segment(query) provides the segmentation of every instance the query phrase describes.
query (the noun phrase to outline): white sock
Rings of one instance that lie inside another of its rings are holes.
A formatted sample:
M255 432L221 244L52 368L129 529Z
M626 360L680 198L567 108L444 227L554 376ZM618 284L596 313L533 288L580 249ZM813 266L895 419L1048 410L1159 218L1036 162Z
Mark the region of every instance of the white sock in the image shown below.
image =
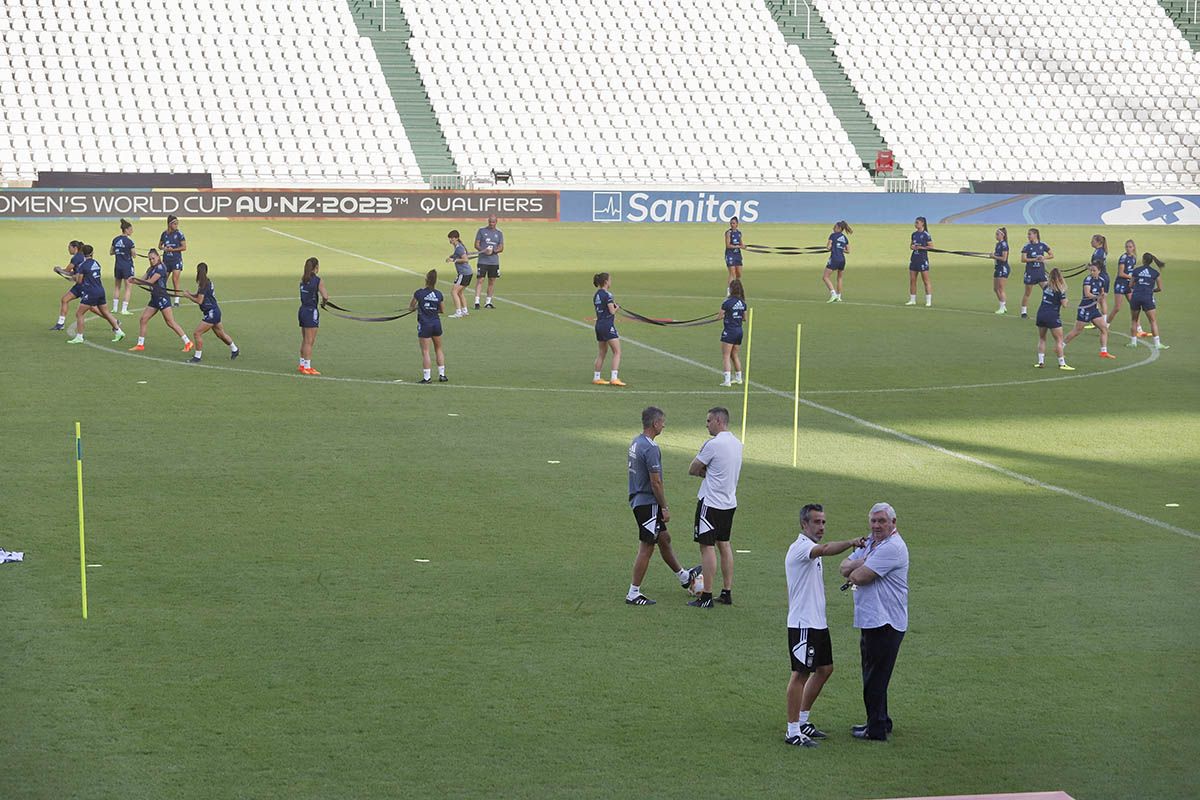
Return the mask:
M235 343L231 341L229 346L230 346L231 353L232 352L237 352L238 348Z
M810 711L801 711L799 715L798 725L802 725L808 722Z
M1059 355L1058 359L1058 363L1061 367L1062 366L1066 364L1065 359L1065 357Z
M443 365L439 365L438 368L438 372L439 376L444 376L445 374L445 366Z
M680 581L684 581L688 579L690 575L689 569L680 569L677 574Z
M128 303L126 302L122 304L122 309L121 307L122 312L128 312Z
M1100 352L1103 353L1107 353L1108 349L1106 345L1104 345L1103 347L1102 345Z
M618 371L616 370L612 370L611 373L611 380L613 380L614 381L618 379Z
M185 335L181 336L181 341L182 341L184 345L186 345L190 342L189 338Z
M926 294L925 297L925 303L928 307L932 304L932 295L930 294Z
M1043 364L1044 362L1044 354L1039 353L1038 356L1038 364Z
M910 302L911 302L915 303L916 299L916 295L914 294L910 294L909 298Z
M800 735L800 722L787 722L787 736L792 737Z
M742 382L743 378L743 372L739 371L735 373L735 375L736 381L741 382Z
M723 380L726 384L731 382L731 372L725 371L723 374Z
M145 339L144 338L139 336L137 341L137 345L140 346L144 346Z
M1023 314L1027 314L1027 307L1023 305L1020 309L1020 313Z
M311 368L311 364L310 360L301 358L300 361L300 365L305 368Z
M841 292L837 292L836 294L835 292L835 297L838 299L842 299L842 294Z
M640 586L631 584L626 598L631 600L635 598L640 595Z
M1154 336L1153 339L1155 345L1161 344L1160 343L1160 337L1158 336Z
M423 375L423 379L428 380L431 378L431 369L423 369L422 371Z
M487 296L486 300L486 304L492 304L493 300L492 296Z
M202 358L202 351L198 350L194 350L194 356L197 360Z
M1006 303L1002 301L999 305L999 309L1002 310L1006 310Z
M64 316L59 316L58 318L57 325L61 325L65 324L66 317Z

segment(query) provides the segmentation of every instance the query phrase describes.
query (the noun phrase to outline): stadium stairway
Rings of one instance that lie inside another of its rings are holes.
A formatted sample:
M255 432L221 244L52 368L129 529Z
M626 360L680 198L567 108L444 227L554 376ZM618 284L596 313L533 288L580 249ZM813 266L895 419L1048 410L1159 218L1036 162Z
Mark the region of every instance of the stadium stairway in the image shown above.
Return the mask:
M1180 31L1191 47L1194 52L1200 51L1200 13L1193 11L1197 3L1193 0L1158 0L1160 6L1166 11L1167 15Z
M764 0L786 41L799 49L868 172L873 176L877 151L890 149L833 51L835 41L814 4L811 10L811 18L807 17L803 5L796 2L797 14L792 14L793 0ZM899 162L892 177L903 177ZM811 20L811 38L806 36L808 20Z
M370 38L424 180L429 181L431 175L457 175L458 171L408 46L411 33L401 5L393 0L346 0L360 35ZM381 29L382 5L386 2L386 31Z

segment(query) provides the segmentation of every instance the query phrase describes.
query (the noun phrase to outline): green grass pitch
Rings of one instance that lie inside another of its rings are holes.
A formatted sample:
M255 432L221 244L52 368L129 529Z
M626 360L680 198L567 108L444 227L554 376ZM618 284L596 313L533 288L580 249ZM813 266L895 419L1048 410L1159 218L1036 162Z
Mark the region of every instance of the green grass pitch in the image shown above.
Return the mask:
M184 221L188 267L208 261L229 330L244 353L235 363L210 334L202 368L191 367L160 319L152 320L144 356L109 343L102 322L88 325L89 346L69 347L49 328L65 283L50 272L74 237L108 248L116 222L1 223L0 547L27 551L26 563L0 565L0 758L4 798L717 797L855 798L1062 789L1077 798L1196 797L1198 746L1200 369L1200 234L1189 228L1107 229L1113 263L1128 235L1168 262L1160 304L1165 353L1112 343L1118 361L1101 362L1093 330L1067 348L1076 372L1036 371L1033 323L993 316L990 261L933 255L935 308L906 308L908 228L862 225L853 236L843 305L824 305L820 258L746 257L745 282L754 320L749 423L736 526L736 607L697 612L658 560L643 585L656 607L623 604L636 542L625 496L625 452L646 404L665 408L665 479L678 552L695 562L688 526L696 484L685 468L704 438L705 409L726 403L740 423L741 392L719 389L717 326L672 330L623 321L625 390L591 386L591 273L610 270L617 302L647 315L689 318L716 310L723 295L722 226L509 224L497 310L444 321L450 384L421 387L414 323L365 324L324 317L313 360L323 378L297 377L296 291L304 258L316 254L333 299L366 312L405 306L426 268L445 269L445 231L479 223ZM891 688L895 736L886 746L854 742L847 730L864 716L851 609L831 559L826 572L836 669L812 716L832 737L816 751L784 746L785 600L782 560L804 501L825 502L833 538L862 535L871 503L893 502L912 553L910 623ZM80 620L73 421L83 422L89 564L90 620ZM1067 267L1087 260L1091 228L1048 227L1042 233ZM747 226L748 242L821 244L826 226ZM804 323L799 468L790 466L795 324ZM932 226L937 247L990 249L990 227ZM139 220L133 238L145 247L162 221ZM178 316L190 335L200 315L190 304ZM1008 305L1019 305L1019 265Z

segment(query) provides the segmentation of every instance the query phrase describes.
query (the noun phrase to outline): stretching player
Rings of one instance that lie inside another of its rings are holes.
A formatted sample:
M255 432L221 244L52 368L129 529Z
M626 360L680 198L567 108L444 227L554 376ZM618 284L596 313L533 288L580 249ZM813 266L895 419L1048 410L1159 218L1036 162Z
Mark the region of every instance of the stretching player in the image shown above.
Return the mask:
M1021 319L1028 318L1027 310L1028 301L1034 285L1038 285L1044 290L1047 284L1045 262L1054 258L1051 248L1040 240L1040 231L1036 228L1030 228L1027 232L1028 242L1022 249L1021 259L1025 266L1023 281L1024 285L1024 293L1021 305Z
M743 260L743 233L740 229L738 216L732 216L729 222L730 228L724 233L725 251L725 263L727 267L727 288L733 280L740 280L742 272Z
M59 331L64 330L69 303L79 298L83 290L80 282L76 279L60 299L60 312L56 323L50 330ZM73 240L68 243L68 251L70 255L70 260L67 267L60 269L56 267L55 271L67 277L78 275L85 258L80 251L83 246L83 241Z
M298 371L306 375L321 375L311 364L312 352L319 328L319 318L318 297L328 302L329 297L323 281L318 274L319 270L319 262L317 258L311 257L306 260L300 286L300 307L298 311L298 319L302 334Z
M112 328L114 335L113 342L117 342L124 338L125 334L117 321L109 311L103 286L101 265L93 258L94 249L91 245L83 244L80 250L85 262L76 270L76 280L81 289L79 304L76 311L76 335L67 343L75 344L84 342L85 317L88 311L94 311L108 322Z
M842 302L843 275L846 264L845 255L849 253L849 247L848 234L852 234L852 229L847 222L843 220L835 223L833 231L828 238L826 249L831 253L823 274L822 280L830 292L828 303ZM836 288L830 277L836 272Z
M932 304L931 281L929 273L930 268L927 249L932 246L933 241L928 231L926 218L922 216L915 219L915 230L911 236L910 248L911 252L909 269L910 273L910 296L905 305L910 306L916 306L916 290L917 274L921 275L925 291L925 306L929 308Z
M132 315L128 308L132 286L131 280L135 275L134 263L133 259L136 255L134 241L130 238L133 228L132 223L122 218L120 224L121 233L113 239L110 249L110 255L115 256L114 273L114 295L113 312L117 312L118 301L121 301L119 314L124 315ZM124 295L123 302L120 295L124 287Z
M1107 314L1107 307L1103 297L1108 294L1110 287L1110 281L1106 266L1107 254L1107 244L1106 237L1099 234L1094 234L1090 241L1093 252L1089 262L1098 266L1102 293L1100 300L1101 313ZM1092 328L1096 326L1090 322L1084 327Z
M135 277L130 279L135 283L149 287L151 294L150 300L139 319L139 333L137 344L129 350L136 352L144 351L146 329L149 321L154 315L160 312L165 323L181 340L183 344L182 352L190 352L193 348L193 344L175 320L173 314L171 299L167 290L167 269L156 250L151 249L148 253L149 266L143 278L139 279Z
M467 249L461 240L459 232L456 228L448 233L449 242L453 249L452 254L446 259L446 263L453 263L456 270L456 276L451 288L452 297L455 308L454 317L464 317L468 315L467 306L464 295L465 288L469 287L472 276L472 271L469 261Z
M208 275L208 265L204 262L199 262L196 268L197 290L195 294L184 291L185 296L199 305L202 312L202 318L193 335L195 347L195 351L189 363L200 363L202 358L202 335L212 329L218 339L230 347L232 360L238 358L240 350L223 328L221 311L216 299L212 282Z
M593 384L600 385L627 386L619 377L619 369L621 358L621 347L619 335L615 327L615 313L619 308L610 292L611 278L608 272L594 274L593 285L598 288L593 297L593 302L596 315L595 334L598 345L598 354L595 360ZM606 352L612 352L610 381L601 378Z
M162 261L165 267L170 274L174 291L178 293L180 289L180 277L183 267L182 252L187 251L187 244L185 236L179 228L178 216L170 215L167 219L167 229L160 236L159 246L162 252ZM174 305L178 306L180 301L177 295L174 300Z
M1064 338L1063 345L1068 344L1084 330L1087 325L1092 324L1099 329L1101 347L1099 356L1104 359L1116 359L1108 351L1109 326L1105 318L1106 281L1102 275L1098 263L1094 262L1089 266L1089 276L1083 280L1083 295L1077 310L1077 319L1073 328Z
M1142 265L1134 270L1131 276L1131 288L1130 307L1132 319L1130 332L1131 340L1128 346L1136 348L1139 327L1138 322L1141 311L1145 311L1151 325L1151 334L1153 338L1153 347L1159 350L1169 349L1169 345L1161 344L1154 295L1162 290L1161 270L1165 268L1165 263L1148 252L1143 255ZM1152 262L1157 268L1151 267Z
M1075 369L1066 364L1063 351L1063 338L1060 311L1067 302L1068 287L1059 269L1053 268L1046 286L1043 290L1043 298L1036 317L1036 323L1039 335L1037 368L1044 368L1044 362L1047 331L1052 331L1055 342L1055 349L1060 370L1073 371Z
M740 351L743 335L743 322L747 309L742 281L735 279L729 285L729 295L721 306L717 317L723 321L723 329L720 337L723 360L723 380L720 386L729 387L733 383L742 384L743 380ZM731 382L731 365L734 371Z
M1124 301L1128 301L1131 287L1131 276L1137 265L1137 252L1134 240L1130 239L1125 242L1125 252L1118 260L1118 273L1113 286L1114 302L1112 310L1107 313L1107 321L1110 325L1120 310ZM1145 332L1139 324L1136 328L1135 336L1139 338L1152 335Z
M1010 274L1010 268L1008 260L1009 254L1009 247L1006 227L999 227L995 233L996 243L993 254L994 264L993 288L1000 305L995 313L1002 316L1007 313L1006 306L1006 288L1007 280Z
M437 270L429 270L425 277L425 286L414 293L409 309L416 309L418 318L417 334L422 356L423 367L421 384L431 384L431 368L430 345L434 348L438 370L438 382L448 382L445 372L445 360L442 344L442 327L439 314L444 313L444 296L436 287L438 276Z

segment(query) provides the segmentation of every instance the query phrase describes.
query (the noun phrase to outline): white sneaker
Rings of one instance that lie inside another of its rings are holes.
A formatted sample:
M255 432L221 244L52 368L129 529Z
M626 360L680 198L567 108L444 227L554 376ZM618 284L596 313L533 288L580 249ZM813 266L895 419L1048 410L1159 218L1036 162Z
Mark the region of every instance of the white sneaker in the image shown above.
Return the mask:
M903 305L908 306L915 306L916 304L916 300L909 300Z
M728 381L722 381L719 385L719 386L724 387L730 387L733 385L732 382Z
M740 378L734 378L733 380L732 378L732 383L739 385L743 385L743 380Z

